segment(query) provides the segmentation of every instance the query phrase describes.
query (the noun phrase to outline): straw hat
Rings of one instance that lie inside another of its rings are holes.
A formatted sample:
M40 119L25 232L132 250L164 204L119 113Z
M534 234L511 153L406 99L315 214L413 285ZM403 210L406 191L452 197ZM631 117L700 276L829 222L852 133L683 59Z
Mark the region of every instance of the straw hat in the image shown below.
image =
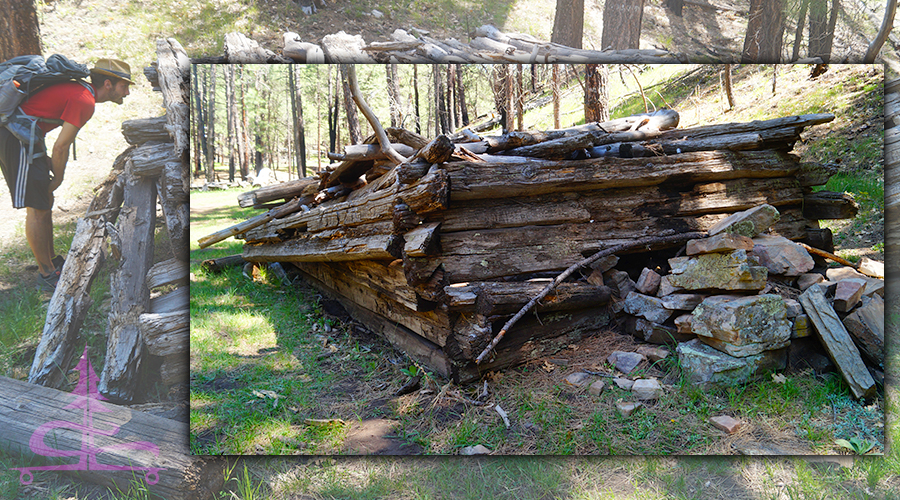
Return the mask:
M96 73L116 78L124 81L132 85L136 84L131 79L131 75L130 66L126 63L120 60L114 59L99 59L91 70L92 73Z

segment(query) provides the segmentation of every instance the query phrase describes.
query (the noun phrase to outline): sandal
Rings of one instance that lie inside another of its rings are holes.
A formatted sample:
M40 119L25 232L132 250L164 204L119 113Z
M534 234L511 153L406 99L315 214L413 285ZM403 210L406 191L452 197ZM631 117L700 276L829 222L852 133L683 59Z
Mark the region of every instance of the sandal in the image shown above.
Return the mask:
M38 282L41 289L51 292L55 291L57 285L60 278L60 273L59 269L58 269L49 275L45 276L38 272Z

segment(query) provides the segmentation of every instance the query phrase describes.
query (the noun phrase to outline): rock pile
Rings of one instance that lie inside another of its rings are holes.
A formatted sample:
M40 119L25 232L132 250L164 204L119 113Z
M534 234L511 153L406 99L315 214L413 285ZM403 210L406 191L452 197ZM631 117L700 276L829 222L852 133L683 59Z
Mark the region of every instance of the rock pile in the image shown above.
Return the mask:
M655 344L677 344L676 351L681 365L694 383L709 386L723 386L744 383L766 372L786 368L792 340L808 338L815 332L832 361L847 380L855 397L870 396L874 390L874 382L861 357L865 357L877 377L884 366L884 345L883 280L866 276L849 267L828 269L825 273L811 272L816 265L813 258L803 246L781 236L765 233L779 218L778 209L764 204L724 219L709 231L710 238L688 241L683 255L668 259L668 272L645 268L636 282L631 280L627 273L610 268L602 275L621 299L615 307L624 314L625 328L638 339ZM806 344L805 340L798 343L797 350Z

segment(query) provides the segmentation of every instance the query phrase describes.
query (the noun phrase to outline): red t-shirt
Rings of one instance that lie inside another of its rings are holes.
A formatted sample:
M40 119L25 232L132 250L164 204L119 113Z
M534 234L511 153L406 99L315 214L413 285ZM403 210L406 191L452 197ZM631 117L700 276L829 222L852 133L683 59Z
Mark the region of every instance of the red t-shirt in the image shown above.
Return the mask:
M23 112L29 115L43 118L60 119L75 126L80 129L92 117L95 106L95 98L91 91L82 84L74 82L68 82L51 86L38 92L30 97L26 102L21 105ZM57 124L45 122L38 122L38 127L45 133L57 127Z

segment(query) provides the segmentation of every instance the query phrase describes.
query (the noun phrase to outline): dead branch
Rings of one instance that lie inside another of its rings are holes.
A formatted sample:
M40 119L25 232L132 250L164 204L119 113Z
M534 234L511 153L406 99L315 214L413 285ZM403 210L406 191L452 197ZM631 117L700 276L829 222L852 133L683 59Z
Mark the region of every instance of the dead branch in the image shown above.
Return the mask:
M507 331L552 290L577 270L590 264L604 257L630 249L645 246L664 244L677 243L693 239L705 238L708 234L704 232L691 232L673 235L646 237L631 242L625 243L599 251L591 256L586 258L571 266L561 273L536 296L520 309L501 329L491 342L474 361L479 365L491 352L505 335Z
M398 153L393 149L385 131L377 117L362 97L359 87L354 65L348 65L348 82L352 97L355 102L374 130L382 151L389 160L396 164L403 163L408 160Z
M810 253L821 257L829 259L842 265L851 267L856 269L860 266L851 262L836 255L826 251L816 248L810 246L804 243L800 242L798 243Z

